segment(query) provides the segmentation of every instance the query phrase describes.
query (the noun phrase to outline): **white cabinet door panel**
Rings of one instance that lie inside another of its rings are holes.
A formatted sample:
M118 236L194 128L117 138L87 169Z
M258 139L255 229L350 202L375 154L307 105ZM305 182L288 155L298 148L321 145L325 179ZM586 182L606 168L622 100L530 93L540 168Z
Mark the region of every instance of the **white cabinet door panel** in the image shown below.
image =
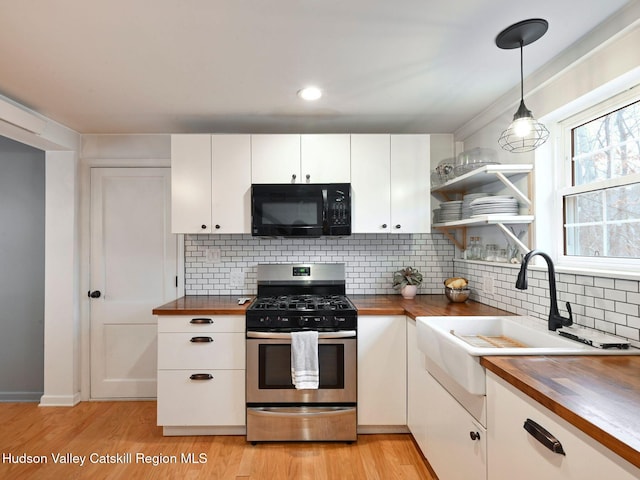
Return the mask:
M423 454L427 457L427 412L430 407L429 380L430 376L426 368L425 357L418 347L416 321L407 317L407 425Z
M301 182L306 183L349 183L351 179L350 170L350 134L307 134L301 136Z
M300 134L260 134L251 136L251 149L252 183L300 183Z
M640 478L640 470L570 424L502 380L491 372L487 372L487 413L489 437L488 441L489 453L489 480L511 480L516 478L520 480L568 480L601 479L631 480ZM555 453L544 446L522 427L527 419L531 419L546 430L560 442L566 455Z
M379 425L407 425L406 412L406 316L372 316L368 315L358 318L358 425L368 426Z
M357 233L384 233L390 231L391 206L390 163L390 134L353 134L351 138L351 175L352 197L352 232Z
M171 232L176 233L211 233L211 220L212 216L211 205L211 135L171 135L171 194L172 216Z
M429 403L426 409L427 421L427 459L439 478L445 480L487 480L487 436L486 431L430 374L427 380L429 384ZM517 475L510 478L521 480Z
M196 334L186 333L158 333L158 369L245 369L245 345L246 341L244 333L217 333L200 333Z
M391 135L391 232L396 233L429 233L431 221L430 202L430 135Z
M251 233L251 135L213 135L211 139L212 161L211 188L212 218L212 233Z
M246 408L244 401L245 395L245 370L198 370L158 370L158 385L157 424L164 426L233 426L244 425ZM201 380L191 378L191 375L212 375Z

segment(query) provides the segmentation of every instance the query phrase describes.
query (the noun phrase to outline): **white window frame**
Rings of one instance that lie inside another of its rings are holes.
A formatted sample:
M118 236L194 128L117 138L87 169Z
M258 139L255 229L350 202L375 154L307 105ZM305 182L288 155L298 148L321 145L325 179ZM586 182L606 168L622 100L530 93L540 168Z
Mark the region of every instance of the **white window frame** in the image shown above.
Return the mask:
M573 256L565 255L564 232L564 197L571 194L582 193L600 188L621 186L640 181L640 174L627 176L584 185L572 186L572 157L571 153L572 129L625 106L640 100L640 88L633 88L613 96L563 120L558 123L558 136L559 141L558 156L560 160L557 165L557 186L554 197L555 207L554 211L556 230L558 232L556 248L558 266L596 273L619 273L627 277L637 275L640 279L640 258L620 258Z

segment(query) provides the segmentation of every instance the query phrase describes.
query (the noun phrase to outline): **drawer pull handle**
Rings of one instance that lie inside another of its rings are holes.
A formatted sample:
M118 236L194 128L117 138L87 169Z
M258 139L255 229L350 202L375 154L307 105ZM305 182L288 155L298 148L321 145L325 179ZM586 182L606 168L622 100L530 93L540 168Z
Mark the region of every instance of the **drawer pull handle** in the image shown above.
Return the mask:
M190 324L198 325L209 324L213 324L213 320L209 318L194 318L190 320Z
M206 373L196 373L198 374L194 374L190 375L190 379L200 381L209 380L213 379L213 375Z
M540 425L531 419L527 419L524 424L524 429L548 449L557 454L566 455L561 443L553 435Z
M190 342L195 343L208 343L213 342L213 341L212 337L204 336L195 336L197 337L192 337L190 340Z

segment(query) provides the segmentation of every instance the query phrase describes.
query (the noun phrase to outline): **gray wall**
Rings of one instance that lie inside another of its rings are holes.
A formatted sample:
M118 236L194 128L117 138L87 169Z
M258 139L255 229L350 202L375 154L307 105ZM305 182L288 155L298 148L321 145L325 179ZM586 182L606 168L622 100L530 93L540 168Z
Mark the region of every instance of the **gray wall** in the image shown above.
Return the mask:
M43 392L44 376L43 354L44 350L44 268L45 158L44 152L0 136L0 401L38 401Z

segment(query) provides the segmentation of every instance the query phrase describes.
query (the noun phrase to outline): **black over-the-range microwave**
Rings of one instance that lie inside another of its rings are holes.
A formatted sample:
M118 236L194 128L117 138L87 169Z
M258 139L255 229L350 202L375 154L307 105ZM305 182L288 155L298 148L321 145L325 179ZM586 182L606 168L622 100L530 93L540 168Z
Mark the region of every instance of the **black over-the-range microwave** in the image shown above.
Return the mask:
M351 184L252 184L252 236L261 236L309 237L332 236L345 236L351 234Z

